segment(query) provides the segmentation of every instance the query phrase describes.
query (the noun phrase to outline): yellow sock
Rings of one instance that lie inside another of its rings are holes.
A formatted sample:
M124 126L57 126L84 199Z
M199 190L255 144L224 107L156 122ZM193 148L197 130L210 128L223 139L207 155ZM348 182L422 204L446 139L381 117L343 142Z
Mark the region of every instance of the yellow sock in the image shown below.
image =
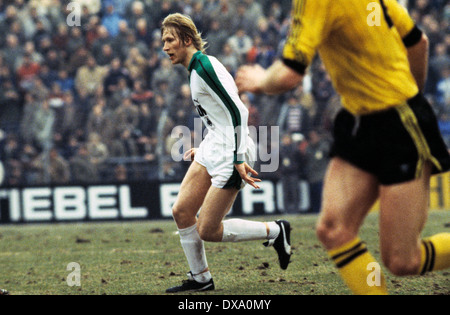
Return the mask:
M329 255L337 266L342 278L353 293L357 295L388 295L385 279L380 266L368 251L365 243L358 238L356 239L338 248L328 251Z
M440 233L425 239L422 242L421 250L422 252L422 256L420 274L425 274L426 272L446 269L450 267L450 233Z

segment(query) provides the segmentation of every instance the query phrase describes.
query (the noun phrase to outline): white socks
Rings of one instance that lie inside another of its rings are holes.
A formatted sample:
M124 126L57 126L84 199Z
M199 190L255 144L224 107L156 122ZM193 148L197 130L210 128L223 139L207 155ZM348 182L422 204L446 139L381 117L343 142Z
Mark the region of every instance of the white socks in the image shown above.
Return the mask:
M192 273L195 281L202 283L206 283L211 279L211 275L209 271L204 272L208 267L205 253L204 244L199 235L196 224L192 226L184 229L179 229L180 241L183 249L187 258L191 273Z
M231 219L229 220L223 221L223 237L222 242L235 242L255 240L272 239L276 238L280 231L280 227L274 221L265 223L239 219ZM267 228L269 228L269 235L267 232Z
M280 234L280 227L274 221L265 223L239 219L232 219L223 221L223 237L222 242L235 242L255 240L275 239ZM199 235L197 228L197 224L183 229L179 229L180 241L188 262L192 275L197 282L204 283L208 282L211 278L211 274L209 271L203 272L208 269L208 266L204 246L204 244Z

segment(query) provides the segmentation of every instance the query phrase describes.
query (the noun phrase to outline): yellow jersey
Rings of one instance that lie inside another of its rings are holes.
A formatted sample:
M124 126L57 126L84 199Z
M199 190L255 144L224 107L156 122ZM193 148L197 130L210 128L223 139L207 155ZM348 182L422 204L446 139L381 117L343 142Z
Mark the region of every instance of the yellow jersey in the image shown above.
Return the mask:
M354 114L360 115L386 109L404 102L419 92L416 82L410 70L406 47L411 46L418 42L422 35L404 7L395 0L293 0L292 25L283 52L283 60L286 65L302 73L318 52L330 76L335 88L340 95L343 106Z

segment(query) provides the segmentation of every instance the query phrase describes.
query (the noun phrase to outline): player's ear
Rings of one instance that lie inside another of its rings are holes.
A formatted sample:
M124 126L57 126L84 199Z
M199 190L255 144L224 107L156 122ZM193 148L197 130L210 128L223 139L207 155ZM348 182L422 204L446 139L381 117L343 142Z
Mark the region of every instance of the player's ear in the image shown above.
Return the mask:
M186 37L184 40L184 45L187 47L193 44L192 38L190 37Z

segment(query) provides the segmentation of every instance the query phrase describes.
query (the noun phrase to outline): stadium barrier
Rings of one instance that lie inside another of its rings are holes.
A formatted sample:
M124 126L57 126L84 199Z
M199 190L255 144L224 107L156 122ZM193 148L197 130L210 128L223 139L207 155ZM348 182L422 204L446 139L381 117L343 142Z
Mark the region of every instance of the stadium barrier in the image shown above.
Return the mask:
M430 209L445 209L450 210L450 172L445 173L439 176L433 176L431 180L431 184L430 189L431 187L430 198Z
M8 187L0 188L0 224L23 223L78 222L91 221L137 220L172 219L171 209L180 187L180 183L176 183L153 181L140 181L142 182L115 183L96 185L41 186L31 187ZM271 215L284 213L283 208L283 190L280 182L265 180L259 184L262 189L256 190L247 185L239 195L233 207L230 211L229 216ZM432 178L430 204L432 209L445 209L450 210L450 172ZM301 192L300 213L309 209L308 186L306 182L300 182Z

